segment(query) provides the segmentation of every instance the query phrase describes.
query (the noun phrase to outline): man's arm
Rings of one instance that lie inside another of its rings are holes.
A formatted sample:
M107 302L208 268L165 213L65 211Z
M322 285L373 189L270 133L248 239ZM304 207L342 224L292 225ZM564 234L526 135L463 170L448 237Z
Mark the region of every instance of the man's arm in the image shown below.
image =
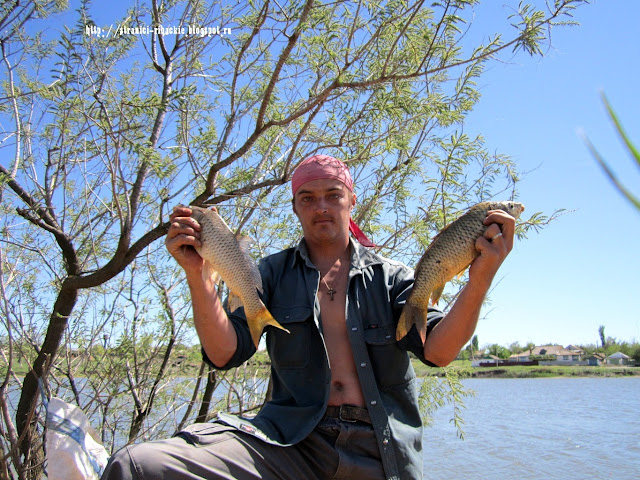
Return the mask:
M483 301L490 287L492 281L500 266L513 247L515 228L515 219L500 209L489 212L484 222L488 227L483 236L477 239L475 245L480 254L471 264L469 272L469 281L446 316L436 325L427 337L424 347L424 355L427 360L439 366L446 366L454 360L462 348L469 340L475 331ZM501 235L491 240L497 233Z
M207 356L215 366L222 367L228 363L236 351L237 345L237 338L236 333L223 308L218 296L213 278L203 279L203 273L204 261L194 248L200 246L200 225L191 216L191 210L187 207L179 206L174 208L170 220L171 224L165 240L165 244L168 250L185 272L192 299L194 322L201 344Z

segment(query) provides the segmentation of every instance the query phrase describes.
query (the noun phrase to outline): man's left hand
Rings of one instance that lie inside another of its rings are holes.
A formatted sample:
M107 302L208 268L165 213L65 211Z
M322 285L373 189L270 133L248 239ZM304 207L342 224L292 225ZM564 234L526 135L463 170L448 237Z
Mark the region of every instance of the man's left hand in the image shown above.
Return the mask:
M515 218L502 210L490 210L483 223L487 226L483 236L478 238L475 243L476 249L481 253L471 264L469 272L469 281L475 283L486 283L486 288L488 289L501 264L513 248L515 231Z

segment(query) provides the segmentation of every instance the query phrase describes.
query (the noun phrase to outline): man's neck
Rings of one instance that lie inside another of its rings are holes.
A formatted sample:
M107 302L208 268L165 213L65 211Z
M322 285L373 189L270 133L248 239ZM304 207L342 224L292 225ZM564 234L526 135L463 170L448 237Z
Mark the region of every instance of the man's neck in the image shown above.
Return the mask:
M337 263L335 262L345 263L349 262L351 257L349 237L343 242L333 242L329 244L320 244L308 242L305 238L310 259L323 275Z

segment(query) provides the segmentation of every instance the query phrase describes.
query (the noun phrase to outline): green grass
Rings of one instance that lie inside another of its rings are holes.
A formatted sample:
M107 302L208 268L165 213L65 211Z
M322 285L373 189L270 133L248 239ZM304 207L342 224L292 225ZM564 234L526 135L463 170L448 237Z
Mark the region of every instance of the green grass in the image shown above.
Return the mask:
M497 367L471 367L471 362L455 360L451 365L459 370L460 376L464 378L534 378L557 377L587 377L640 376L640 367L628 367L606 366L595 367L587 366L519 366ZM413 358L413 365L417 376L442 376L442 369L430 367Z
M603 366L599 367L579 366L520 366L498 367L472 367L469 360L455 360L450 366L456 368L462 378L533 378L556 377L583 377L587 376L596 377L631 376L640 376L640 367L631 367ZM412 363L418 377L437 376L443 376L442 368L429 367L413 357ZM269 374L268 365L268 357L266 352L258 352L252 362L253 366L263 370L265 376ZM30 369L30 364L25 362L12 364L14 373L19 377L23 377ZM197 375L199 365L184 365L179 371L179 375ZM7 366L0 364L0 372L4 372ZM175 370L172 374L176 374Z

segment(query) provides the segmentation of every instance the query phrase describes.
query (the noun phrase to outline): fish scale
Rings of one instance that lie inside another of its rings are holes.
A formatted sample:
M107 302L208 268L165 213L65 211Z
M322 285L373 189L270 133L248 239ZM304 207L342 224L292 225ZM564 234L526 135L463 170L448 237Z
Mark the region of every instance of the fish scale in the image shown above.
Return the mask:
M399 320L396 332L396 339L399 340L406 336L414 323L424 344L426 337L426 326L429 301L434 305L438 302L445 285L458 274L462 274L480 253L475 247L476 239L483 235L487 227L483 222L490 210L503 210L515 218L519 217L524 208L521 203L508 201L502 202L483 202L475 205L459 218L444 228L433 240L416 266L414 287L405 304Z

